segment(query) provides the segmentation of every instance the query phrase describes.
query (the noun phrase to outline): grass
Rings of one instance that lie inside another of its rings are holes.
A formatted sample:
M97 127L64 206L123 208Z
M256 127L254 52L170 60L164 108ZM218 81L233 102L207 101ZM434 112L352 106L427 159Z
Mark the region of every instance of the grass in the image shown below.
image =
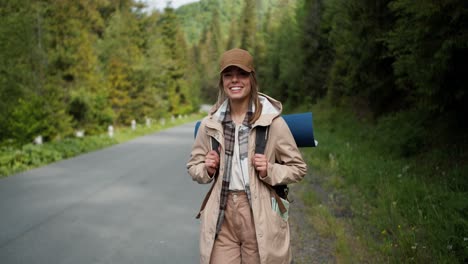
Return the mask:
M330 195L327 206L320 207L321 201L310 194L304 194L304 199L309 204L311 221L322 234L335 237L337 260L341 263L464 263L468 262L467 185L468 166L466 160L466 149L462 146L456 146L443 142L434 142L429 146L422 138L428 138L435 130L419 129L411 130L406 123L399 126L399 122L417 117L405 115L383 119L375 124L368 120L358 118L348 109L333 109L326 103L321 103L313 107L315 136L319 142L319 147L305 150L304 155L315 178L309 184L319 183ZM351 211L346 217L336 216L336 211L342 207ZM344 201L334 201L333 196L345 197Z
M50 142L40 145L27 144L19 148L11 147L4 147L0 148L0 178L5 177L54 162L64 159L73 157L81 154L100 149L116 144L122 143L141 136L157 132L170 127L201 119L202 115L192 115L185 118L179 118L161 123L150 125L152 126L137 125L135 131L128 127L124 127L116 128L112 138L106 134L87 136L80 138L68 138L58 141Z

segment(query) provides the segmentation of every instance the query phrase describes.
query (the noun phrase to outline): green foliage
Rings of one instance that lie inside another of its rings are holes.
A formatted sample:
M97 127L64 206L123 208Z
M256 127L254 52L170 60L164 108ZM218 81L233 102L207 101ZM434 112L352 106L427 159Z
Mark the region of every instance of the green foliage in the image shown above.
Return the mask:
M16 140L21 144L31 142L33 138L37 136L47 127L44 121L45 114L42 108L42 101L37 98L33 98L27 102L22 99L17 100L17 106L13 110L9 119L9 122L7 122L5 127L8 134L13 135L13 133L16 133Z
M227 37L231 35L233 29L228 25L235 23L237 31L240 29L238 22L241 15L244 0L221 1L215 0L201 0L201 1L182 6L175 11L180 19L182 28L183 28L186 41L189 46L195 46L203 42L204 37L207 27L212 27L211 23L214 21L219 20L219 25L222 43L219 44L224 44ZM222 49L227 49L225 45ZM214 18L219 15L218 19Z
M370 107L377 115L393 109L395 102L401 99L399 92L395 90L393 83L392 59L387 56L388 52L382 40L393 20L390 12L386 7L390 1L384 0L375 2L349 1L336 0L325 4L323 23L329 27L329 38L334 50L334 61L330 68L330 73L328 81L328 91L332 100L337 103L342 96L359 96L367 100Z
M382 148L388 149L388 153L394 154L398 156L407 157L423 152L427 149L429 142L427 142L429 130L428 132L425 127L430 126L430 119L427 113L421 111L413 110L409 111L401 112L388 115L380 119L376 128L375 137L381 137L381 135L385 135L386 140L382 142Z
M290 20L281 21L287 23L294 20L290 11L295 9L295 1L265 0L256 1L252 0L219 1L214 0L202 0L202 1L181 7L176 12L179 16L180 22L187 40L187 44L193 47L190 56L193 60L191 75L196 70L192 85L200 88L199 95L202 101L208 103L213 103L216 99L218 93L217 88L219 79L218 64L221 53L226 50L237 47L243 47L251 52L256 59L257 72L260 79L269 75L262 68L269 69L271 65L265 65L266 58L270 55L266 53L272 47L267 45L273 38L269 38L270 34L275 35L275 39L279 40L274 31L279 28L280 21L284 12L289 14ZM294 24L290 27L282 32L288 45L293 44L297 38L291 39L286 30L291 29L297 32ZM287 51L284 44L281 48L286 56ZM268 87L263 80L260 87ZM268 32L259 29L273 29ZM295 69L290 69L288 73L293 73ZM275 24L274 28L271 24ZM289 60L293 60L291 56Z
M462 197L466 196L468 183L465 176L468 171L465 160L468 154L465 148L454 148L442 138L437 139L439 147L431 149L415 146L425 141L420 137L425 135L418 127L423 124L415 118L419 113L400 113L381 121L376 125L358 119L346 108L337 109L323 102L313 107L316 136L320 143L319 147L305 151L305 156L311 163L311 168L322 171L324 185L349 197L353 214L352 221L361 235L365 234L362 240L368 248L379 257L369 261L392 263L408 262L423 263L463 263L468 256L466 251L467 243L465 234L468 227L466 216L467 204ZM401 126L403 121L410 122L415 121L416 132ZM443 122L430 122L433 131L437 131L440 126L444 126ZM414 156L407 157L408 152Z
M31 105L39 106L36 101L28 104L28 98L36 96L37 91L41 88L41 80L42 76L41 72L43 68L39 60L43 59L42 55L41 44L43 40L41 35L35 34L35 28L40 29L40 22L36 17L38 5L26 1L18 2L13 0L0 4L0 59L3 63L0 63L0 122L3 126L0 130L0 141L6 139L15 139L28 142L33 138L27 138L27 134L33 133L42 124L30 124L36 117L27 117L26 114L34 109ZM29 125L33 125L36 128L27 128L26 125L20 125L13 115L18 116L23 119L28 119ZM20 131L15 131L10 125L20 128Z
M121 124L129 124L131 120L135 118L130 108L130 103L137 92L136 90L137 86L131 79L134 72L134 65L138 65L142 57L141 52L138 47L138 40L134 40L133 36L138 29L137 23L134 16L128 13L124 9L123 13L118 11L111 16L109 25L105 32L105 35L100 45L102 59L107 67L106 72L107 81L111 106L115 113L116 119L116 123Z
M150 15L142 12L142 5L133 0L117 1L100 0L96 1L8 1L0 5L1 18L0 23L0 58L3 62L0 66L0 122L7 127L0 130L0 142L12 140L20 144L32 141L35 135L43 135L47 141L67 137L76 129L83 129L89 134L102 132L109 124L127 124L134 119L141 120L147 117L157 118L168 115L168 111L174 114L190 113L197 108L197 89L191 88L186 73L187 48L173 10L166 10L164 15L156 13Z
M258 66L259 72L263 73L260 78L260 84L265 92L280 100L287 105L294 105L300 101L299 98L304 96L303 93L300 73L302 68L301 63L302 61L301 56L300 43L301 37L297 25L295 14L295 6L290 6L287 1L279 1L279 9L272 11L269 17L270 21L265 22L269 32L264 36L266 45L263 59Z
M161 28L162 43L165 47L164 50L168 59L163 67L166 73L170 78L163 81L167 91L165 98L168 100L169 112L176 115L190 113L193 109L190 100L190 96L189 87L185 80L186 70L186 63L187 53L185 42L181 33L177 16L172 8L166 8L158 24Z
M71 124L72 122L71 117L67 114L63 91L57 84L51 81L43 88L43 94L41 94L42 110L45 114L45 116L42 121L47 124L41 134L43 135L45 139L50 140L60 139L69 136L73 133Z
M215 102L217 97L217 89L219 78L219 63L218 65L219 58L224 50L222 48L222 38L220 30L220 21L218 9L214 9L211 23L204 29L202 37L198 46L197 58L195 58L199 63L195 66L200 77L199 81L200 89L200 95L208 102ZM236 38L236 32L231 32L230 38Z
M241 30L240 34L241 38L240 48L247 50L253 51L255 49L255 45L256 25L257 25L256 18L256 0L245 0L243 9L242 13L242 17L240 29Z
M133 130L128 127L118 127L115 131L114 138L110 138L108 135L104 134L89 136L82 138L68 138L47 143L40 145L27 144L20 147L11 146L0 146L0 178L44 165L81 154L100 149L110 146L114 144L121 143L135 138L141 136L156 132L169 127L182 124L190 121L190 123L203 117L199 115L192 115L185 118L179 118L172 121L168 121L163 124L159 123L155 123L150 126L137 125L137 129Z
M70 100L68 112L78 124L78 126L83 125L88 118L89 120L90 111L91 107L90 104L90 100L86 93L82 92L75 92L77 93L72 93Z
M103 91L91 93L82 88L71 93L70 100L67 111L72 118L73 122L73 127L77 129L84 129L86 133L93 134L104 131L108 125L113 123L115 115L111 108L110 108L106 99L107 97Z
M79 139L67 139L57 142L50 143L42 145L36 145L28 144L23 146L19 149L10 147L6 147L0 148L0 177L8 175L47 164L67 158L75 156L79 154L102 148L116 143L115 140L105 136L95 136Z
M462 115L466 112L466 104L468 100L465 87L468 76L463 72L466 66L468 43L468 8L465 2L455 0L440 2L432 1L420 2L397 0L388 5L397 18L395 26L387 35L385 39L391 53L395 58L394 68L396 76L396 83L400 89L406 90L412 103L422 108L440 111L454 110Z
M297 15L298 18L301 38L300 42L301 60L301 71L302 76L300 85L297 88L302 96L306 95L309 97L306 102L315 102L319 99L324 97L327 93L327 86L324 84L327 82L329 69L332 62L332 51L328 38L328 33L329 29L324 20L324 6L323 1L304 1L303 8L299 7Z

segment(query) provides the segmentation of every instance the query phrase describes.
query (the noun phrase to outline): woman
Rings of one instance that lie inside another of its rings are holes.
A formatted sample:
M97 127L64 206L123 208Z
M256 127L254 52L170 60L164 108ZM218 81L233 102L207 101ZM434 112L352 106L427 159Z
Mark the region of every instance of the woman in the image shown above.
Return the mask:
M187 167L192 179L203 184L213 182L212 188L206 197L199 215L201 219L200 242L200 262L216 264L244 263L251 264L260 264L291 263L289 228L285 215L276 210L278 206L272 186L297 182L301 180L306 172L306 166L284 119L280 116L282 108L281 103L259 92L256 80L252 56L247 51L240 49L232 49L224 53L221 58L218 102L211 110L209 115L203 119L196 137ZM255 137L258 126L269 126L265 154L255 154Z

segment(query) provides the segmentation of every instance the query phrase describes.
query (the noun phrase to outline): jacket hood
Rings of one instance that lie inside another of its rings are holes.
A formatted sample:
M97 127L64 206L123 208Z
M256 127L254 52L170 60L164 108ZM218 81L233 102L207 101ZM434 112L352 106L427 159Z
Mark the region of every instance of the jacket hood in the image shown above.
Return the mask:
M282 111L282 104L277 100L263 93L259 93L259 99L262 106L262 110L261 115L257 121L252 125L255 126L259 125L262 126L266 126L270 125L274 118L278 117ZM219 120L221 113L226 111L228 104L228 98L220 106L216 105L211 108L210 113L210 119ZM255 107L254 105L252 111L255 111Z

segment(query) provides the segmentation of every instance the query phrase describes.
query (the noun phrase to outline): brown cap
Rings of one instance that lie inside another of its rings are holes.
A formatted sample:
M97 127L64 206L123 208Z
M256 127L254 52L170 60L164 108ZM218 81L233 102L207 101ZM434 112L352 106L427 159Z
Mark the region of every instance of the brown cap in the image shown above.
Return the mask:
M220 65L220 72L223 72L227 67L232 66L236 66L247 72L254 72L253 58L248 51L241 49L235 48L224 52L221 58Z

